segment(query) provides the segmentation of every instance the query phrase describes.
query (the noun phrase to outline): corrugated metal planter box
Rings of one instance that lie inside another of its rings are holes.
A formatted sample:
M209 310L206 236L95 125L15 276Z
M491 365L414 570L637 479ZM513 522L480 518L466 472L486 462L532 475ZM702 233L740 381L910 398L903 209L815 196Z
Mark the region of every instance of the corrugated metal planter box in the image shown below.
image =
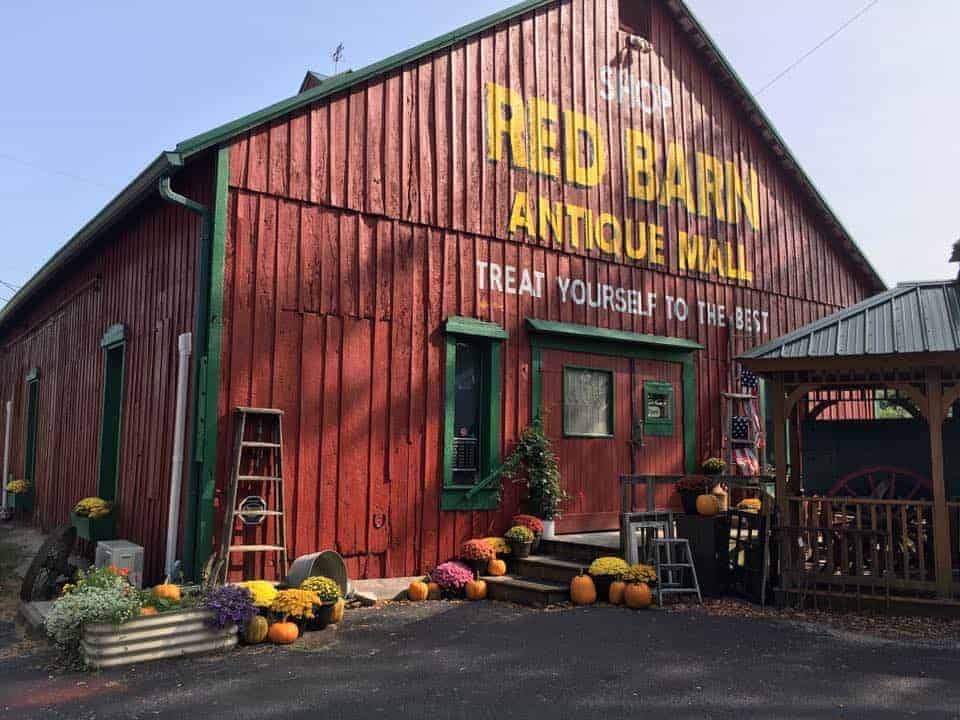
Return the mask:
M77 530L78 536L90 542L94 542L116 539L116 520L113 515L103 518L93 519L75 514L71 512L71 520L72 524Z
M167 658L193 656L226 650L235 647L238 641L238 633L236 625L219 631L208 623L213 616L212 611L195 609L137 618L119 626L108 624L93 624L85 627L81 646L88 665L94 668L108 668Z
M24 493L8 493L8 499L12 507L19 510L28 511L33 511L33 491Z

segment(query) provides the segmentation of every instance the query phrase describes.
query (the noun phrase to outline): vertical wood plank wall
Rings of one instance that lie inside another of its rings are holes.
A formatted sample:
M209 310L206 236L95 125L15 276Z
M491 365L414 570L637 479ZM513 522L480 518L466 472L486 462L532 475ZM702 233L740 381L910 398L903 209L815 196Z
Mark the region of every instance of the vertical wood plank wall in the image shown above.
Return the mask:
M0 402L13 399L14 405L10 470L17 476L23 471L26 418L26 373L35 366L40 370L34 523L46 531L69 520L69 512L80 498L97 495L99 439L103 397L104 353L99 343L107 327L120 323L127 325L127 337L116 514L120 536L145 546L146 577L157 578L163 566L174 417L178 334L193 331L199 220L192 213L161 201L156 195L145 201L129 219L108 232L95 249L71 262L69 273L56 280L0 333ZM174 179L174 188L205 204L212 200L212 167L202 159Z
M500 511L441 513L443 319L457 314L497 322L512 336L504 349L502 429L505 452L530 417L530 352L523 320L532 317L698 340L706 349L697 358L698 454L717 452L720 439L720 390L727 385L727 329L697 324L695 300L770 312L769 339L868 295L870 285L829 235L829 231L665 9L654 2L652 54L626 53L615 0L567 0L543 8L333 98L240 136L231 146L230 198L220 417L229 417L236 405L271 406L285 410L287 487L292 555L333 547L347 557L353 577L414 574L450 557L465 537L502 531L517 505L517 490L507 484ZM609 150L608 180L587 191L485 160L483 89L488 80L597 118ZM672 139L683 144L690 159L696 150L758 170L760 182L760 231L688 214L677 205L641 204L625 197L621 136L628 126L651 133L662 153ZM668 267L662 268L506 233L512 199L520 191L666 227ZM556 285L558 275L642 289L691 300L691 321L680 323L659 312L651 318L562 303ZM746 245L752 285L680 270L673 241L679 229ZM603 100L598 91L598 70L608 63L670 87L674 105L663 118ZM478 289L478 260L545 272L545 296L539 299ZM221 423L219 483L225 483L232 427Z

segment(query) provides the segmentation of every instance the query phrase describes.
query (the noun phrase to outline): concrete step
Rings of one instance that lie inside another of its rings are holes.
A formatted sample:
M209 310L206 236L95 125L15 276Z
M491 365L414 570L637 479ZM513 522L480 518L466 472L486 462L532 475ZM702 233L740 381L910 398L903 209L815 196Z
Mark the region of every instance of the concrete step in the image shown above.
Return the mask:
M589 563L598 557L607 556L620 556L619 548L608 547L563 541L561 535L555 539L551 540L542 540L538 550L539 554L560 558L573 562Z
M527 558L514 560L516 575L529 578L569 584L570 580L586 571L589 564L549 555L532 555Z
M563 602L569 600L569 588L568 584L508 575L503 576L485 576L481 578L487 582L488 598L498 600L540 607Z

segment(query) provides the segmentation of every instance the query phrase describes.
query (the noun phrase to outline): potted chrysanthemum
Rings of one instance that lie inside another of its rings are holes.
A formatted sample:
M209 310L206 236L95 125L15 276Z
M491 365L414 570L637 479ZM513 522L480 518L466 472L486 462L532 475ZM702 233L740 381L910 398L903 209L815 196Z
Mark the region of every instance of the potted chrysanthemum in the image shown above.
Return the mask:
M341 597L339 585L333 579L323 576L312 576L303 581L300 586L301 590L314 592L319 600L312 619L307 622L310 629L322 629L331 623L335 608Z
M527 527L520 525L515 525L506 532L504 537L511 547L513 557L521 559L529 557L532 544L535 536L533 532Z
M484 573L490 561L496 557L496 552L492 545L484 539L473 539L467 541L462 544L460 552L460 557L467 565L473 569L474 573Z
M605 600L609 599L609 592L611 584L622 577L630 568L629 564L621 558L613 556L604 556L594 560L588 568L588 573L593 580L596 588L598 599Z

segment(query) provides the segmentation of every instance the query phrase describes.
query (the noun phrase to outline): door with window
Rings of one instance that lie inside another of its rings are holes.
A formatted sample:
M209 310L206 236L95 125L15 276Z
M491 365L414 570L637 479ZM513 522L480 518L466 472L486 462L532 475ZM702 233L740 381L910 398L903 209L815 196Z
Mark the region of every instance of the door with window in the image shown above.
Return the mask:
M568 351L544 349L541 367L541 407L545 414L545 428L558 457L563 486L570 498L557 525L557 532L570 533L617 529L619 522L620 500L620 476L626 474L680 474L684 468L681 365L677 363ZM671 490L664 487L657 503L662 506L671 503Z

